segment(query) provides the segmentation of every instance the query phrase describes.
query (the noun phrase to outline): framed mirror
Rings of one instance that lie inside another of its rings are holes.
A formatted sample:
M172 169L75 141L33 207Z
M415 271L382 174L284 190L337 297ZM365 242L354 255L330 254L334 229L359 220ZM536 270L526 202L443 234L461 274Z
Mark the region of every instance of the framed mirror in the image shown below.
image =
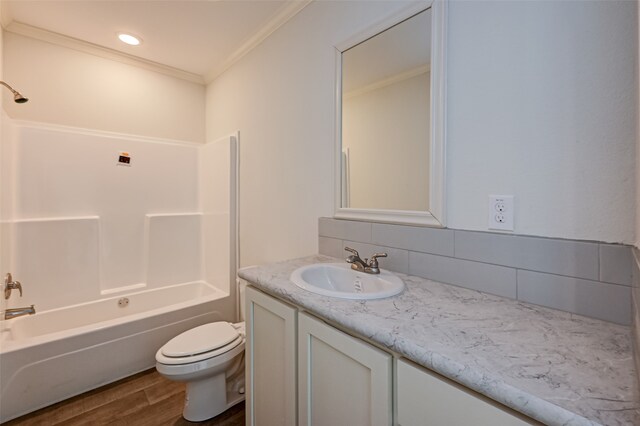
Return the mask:
M413 6L361 33L336 48L336 150L335 217L343 218L444 227L445 114L445 1Z

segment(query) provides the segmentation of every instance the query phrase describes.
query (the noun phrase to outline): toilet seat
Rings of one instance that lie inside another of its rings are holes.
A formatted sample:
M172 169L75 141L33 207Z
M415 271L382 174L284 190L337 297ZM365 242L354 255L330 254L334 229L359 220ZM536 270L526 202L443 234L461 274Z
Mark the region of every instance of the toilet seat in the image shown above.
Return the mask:
M237 329L227 322L216 322L202 325L189 330L180 334L169 341L161 348L163 355L174 358L192 356L212 351L227 345L237 339L239 335Z
M217 322L203 325L187 331L173 338L157 351L156 355L156 359L159 363L171 365L175 365L193 363L215 357L230 351L239 345L244 342L244 337L232 324L225 322Z

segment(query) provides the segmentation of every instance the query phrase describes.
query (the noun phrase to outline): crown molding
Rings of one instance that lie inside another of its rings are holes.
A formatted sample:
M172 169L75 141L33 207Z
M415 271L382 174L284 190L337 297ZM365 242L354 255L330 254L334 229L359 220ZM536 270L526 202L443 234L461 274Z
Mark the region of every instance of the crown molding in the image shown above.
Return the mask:
M426 64L391 76L354 90L344 93L343 99L348 99L385 87L414 77L423 74L430 72L430 64Z
M220 66L205 74L204 79L206 84L210 83L223 73L253 49L263 42L263 41L313 1L314 0L296 0L294 1L286 2L260 30L251 37L238 49L225 60Z
M107 59L146 69L201 85L206 84L202 76L142 58L71 37L15 21L13 21L3 27L6 31L61 46Z

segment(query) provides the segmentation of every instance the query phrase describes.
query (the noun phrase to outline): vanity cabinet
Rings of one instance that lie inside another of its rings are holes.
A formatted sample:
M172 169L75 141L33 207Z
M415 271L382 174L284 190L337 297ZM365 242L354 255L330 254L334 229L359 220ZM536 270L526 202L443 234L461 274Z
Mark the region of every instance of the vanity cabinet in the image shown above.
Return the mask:
M247 426L296 426L296 319L297 313L296 309L248 286L246 290L246 422Z
M360 339L340 331L324 322L249 286L246 292L246 375L247 385L246 426L296 425L305 426L368 426L372 425L425 426L458 425L498 426L515 426L540 424L433 372L400 358L395 361L392 355Z
M539 423L526 419L515 413L511 413L505 408L472 391L433 372L401 359L397 361L396 377L397 417L397 426L409 426L422 425L426 426L453 425L501 426L515 426L534 425Z
M336 425L365 426L376 425L383 426L392 424L392 359L391 355L340 331L304 313L298 315L298 361L299 425L313 426Z

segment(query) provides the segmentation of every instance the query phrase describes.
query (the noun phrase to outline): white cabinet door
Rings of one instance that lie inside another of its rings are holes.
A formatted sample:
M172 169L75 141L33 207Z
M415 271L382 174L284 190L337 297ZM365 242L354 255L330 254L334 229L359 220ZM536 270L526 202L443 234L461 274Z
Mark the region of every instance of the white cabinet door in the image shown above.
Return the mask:
M249 286L246 290L246 390L246 422L247 426L295 426L296 419L296 309L274 299Z
M391 381L392 365L392 356L368 344L339 331L308 315L300 313L298 317L298 356L299 426L355 426L390 425L392 421L392 385Z
M397 363L397 421L399 426L434 426L449 425L454 426L463 425L486 426L517 426L539 424L488 400L480 395L432 372L409 363L400 359Z

